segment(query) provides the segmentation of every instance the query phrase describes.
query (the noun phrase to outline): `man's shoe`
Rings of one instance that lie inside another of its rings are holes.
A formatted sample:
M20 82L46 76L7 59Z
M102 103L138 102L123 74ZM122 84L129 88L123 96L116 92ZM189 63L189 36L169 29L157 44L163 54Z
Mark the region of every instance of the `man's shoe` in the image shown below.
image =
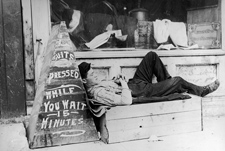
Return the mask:
M218 88L220 84L219 80L218 79L208 85L203 87L203 91L201 95L203 97L209 94L210 93L211 93L218 89Z

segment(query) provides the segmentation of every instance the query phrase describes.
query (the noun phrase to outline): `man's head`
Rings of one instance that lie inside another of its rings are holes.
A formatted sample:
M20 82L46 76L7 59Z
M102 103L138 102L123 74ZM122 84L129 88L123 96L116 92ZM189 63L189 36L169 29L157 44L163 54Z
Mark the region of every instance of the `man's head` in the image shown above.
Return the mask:
M91 64L86 62L82 62L82 63L78 65L78 66L81 76L82 79L86 79L87 78L87 74L88 72L91 68Z
M86 62L82 62L82 63L78 65L79 70L81 75L81 77L86 86L90 86L89 87L100 83L100 80L99 80L97 75L96 75L91 67L91 64Z

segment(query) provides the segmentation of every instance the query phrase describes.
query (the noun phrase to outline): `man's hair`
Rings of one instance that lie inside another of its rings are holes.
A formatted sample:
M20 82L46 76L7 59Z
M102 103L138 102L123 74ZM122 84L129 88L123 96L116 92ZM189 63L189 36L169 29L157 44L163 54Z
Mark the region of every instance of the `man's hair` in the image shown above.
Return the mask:
M82 63L78 65L78 66L80 73L82 79L87 78L87 73L90 69L91 68L91 64L86 62L82 62Z

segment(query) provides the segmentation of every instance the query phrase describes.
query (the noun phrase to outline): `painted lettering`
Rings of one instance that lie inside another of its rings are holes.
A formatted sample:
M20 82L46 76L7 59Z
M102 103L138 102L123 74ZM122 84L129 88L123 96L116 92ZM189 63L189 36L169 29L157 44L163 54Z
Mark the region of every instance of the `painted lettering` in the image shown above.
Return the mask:
M64 126L65 124L65 119L61 119L63 120L60 120L60 126Z
M61 59L74 60L75 58L74 54L71 52L67 51L63 50L65 51L59 51L55 53L52 59L54 61L60 60Z
M46 129L48 121L49 118L43 118L42 122L41 129Z
M70 53L69 55L70 55L69 59L70 57L70 60L76 59L75 58L74 54Z
M56 103L55 104L55 110L59 110L60 106L59 108L59 102L58 102Z
M83 103L82 102L82 106L81 110L84 110L84 107L87 105Z
M66 77L69 77L70 75L70 70L66 70Z
M46 99L56 98L63 95L73 94L74 92L75 87L81 89L82 91L82 88L76 85L72 86L62 86L57 88L51 89L50 89L44 93L46 93Z
M58 89L59 95L60 96L62 96L63 92L62 94L62 89Z
M54 110L54 104L52 102L49 106L49 111L53 112L52 111Z
M44 102L45 112L47 112L48 107L50 103L50 101L46 102Z
M67 100L63 100L59 102L51 103L49 100L48 102L44 102L44 111L45 113L50 112L58 112L54 114L57 115L59 118L60 114L59 112L60 108L60 104L64 105L63 106L63 110L84 110L87 105L85 104L87 103L72 101Z
M62 89L64 95L70 94L71 93L67 92L65 88Z
M78 119L72 119L71 125L73 126L76 125L76 120Z
M63 110L63 115L64 117L69 116L70 112L69 114L69 110Z
M44 102L44 112L48 112L51 111L49 112L58 111L60 108L59 104L60 106L59 102L54 103L50 103L50 101L46 102Z
M65 70L61 71L53 72L49 73L49 79L48 77L49 83L50 83L52 79L56 79L67 78L73 78L78 79L79 78L79 74L78 70Z
M57 112L57 117L60 117L60 111Z
M68 57L69 52L65 51L64 50L65 58L69 58L69 55Z
M70 104L70 109L75 109L76 108L75 101L71 101Z
M68 127L70 124L71 119L66 119L67 125Z
M41 129L52 128L56 128L68 126L74 126L83 124L83 120L84 120L82 116L81 118L77 119L73 118L65 119L53 119L55 120L51 119L49 121L49 118L43 118L42 122Z
M81 119L78 119L78 124L83 124L83 118L79 118Z
M49 128L51 128L52 124L52 120L50 120L49 125L48 129Z
M77 108L79 111L80 103L80 102L77 102Z
M62 101L64 109L68 109L68 104L69 100L64 100Z
M53 98L58 97L58 95L57 90L53 90L52 92L52 96Z
M51 95L52 97L51 92L51 91L46 91L46 99L51 99Z
M56 128L59 126L60 119L55 119L53 127Z
M77 72L74 73L74 77L75 79L79 78L79 73Z
M74 91L73 92L74 88L75 87L69 87L69 92L71 95Z

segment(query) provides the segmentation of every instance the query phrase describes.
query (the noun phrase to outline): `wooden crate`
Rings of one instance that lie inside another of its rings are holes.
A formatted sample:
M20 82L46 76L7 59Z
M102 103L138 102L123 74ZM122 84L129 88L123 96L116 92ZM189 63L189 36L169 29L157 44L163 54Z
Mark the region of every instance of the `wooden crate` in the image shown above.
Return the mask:
M106 112L106 124L108 129L109 137L108 143L112 143L135 140L149 138L151 135L162 136L177 134L184 133L200 131L202 130L202 101L201 97L192 96L191 99L184 100L180 100L164 102L160 102L144 104L139 104L128 106L123 106L112 108Z

